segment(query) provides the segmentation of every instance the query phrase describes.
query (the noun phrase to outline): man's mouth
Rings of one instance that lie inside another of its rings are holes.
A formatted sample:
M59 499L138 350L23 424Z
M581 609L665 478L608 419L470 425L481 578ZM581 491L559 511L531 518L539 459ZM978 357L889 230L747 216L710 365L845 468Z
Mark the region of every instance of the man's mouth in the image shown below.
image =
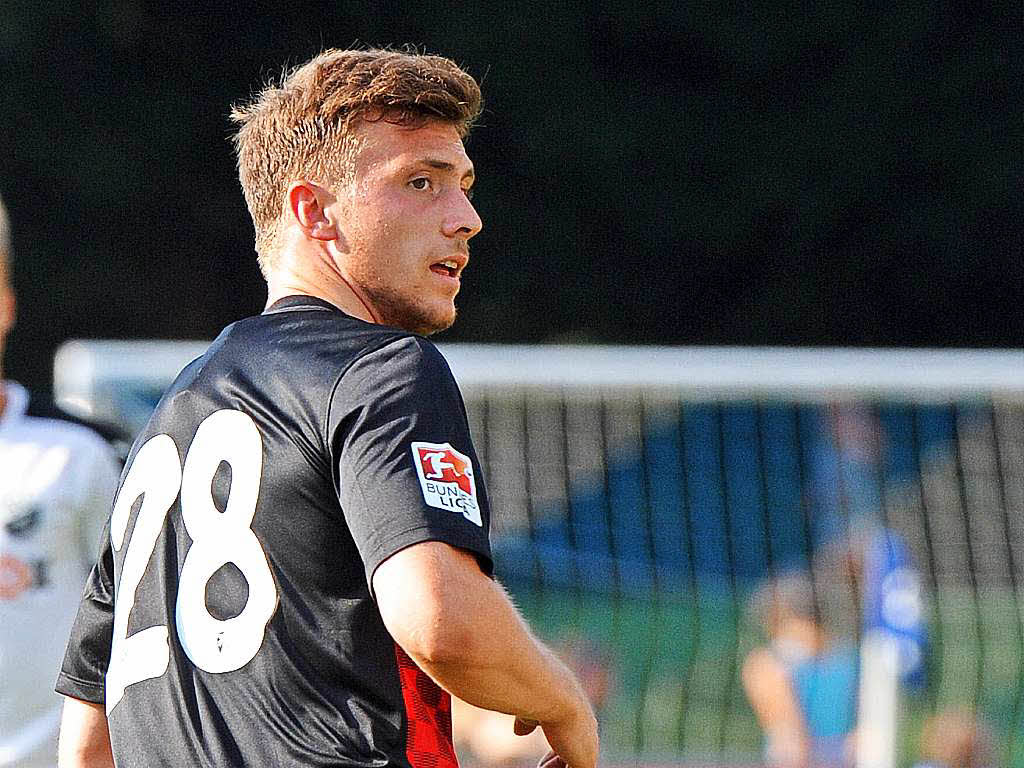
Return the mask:
M434 273L447 277L453 278L459 276L459 266L457 262L453 260L445 260L431 265L430 268Z

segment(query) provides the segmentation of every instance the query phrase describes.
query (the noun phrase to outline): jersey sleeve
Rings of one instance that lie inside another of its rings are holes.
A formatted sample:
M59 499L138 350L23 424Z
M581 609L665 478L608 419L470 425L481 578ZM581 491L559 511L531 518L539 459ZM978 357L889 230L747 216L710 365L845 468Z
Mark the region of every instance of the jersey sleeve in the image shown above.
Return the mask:
M105 676L110 656L113 628L114 588L114 563L108 523L103 530L103 543L98 560L89 574L55 688L58 693L75 698L99 704L105 702Z
M474 553L486 574L492 571L489 531L490 511L479 460L472 444L465 407L457 385L443 356L430 342L420 337L402 337L362 356L341 376L332 399L328 425L335 483L344 517L363 561L367 580L372 586L373 571L393 553L422 541L440 541Z

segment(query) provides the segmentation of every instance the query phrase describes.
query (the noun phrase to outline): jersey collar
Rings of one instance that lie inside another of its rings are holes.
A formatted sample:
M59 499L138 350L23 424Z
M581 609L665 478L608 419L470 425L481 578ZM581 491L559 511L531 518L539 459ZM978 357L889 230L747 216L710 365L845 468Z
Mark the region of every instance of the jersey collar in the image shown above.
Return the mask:
M4 387L6 398L6 404L0 418L0 431L4 431L22 418L27 409L29 397L27 391L18 383L11 381L0 381L0 386Z
M311 295L290 295L282 298L276 301L269 307L264 310L262 314L270 314L297 309L324 309L343 314L346 314L341 309L327 301Z

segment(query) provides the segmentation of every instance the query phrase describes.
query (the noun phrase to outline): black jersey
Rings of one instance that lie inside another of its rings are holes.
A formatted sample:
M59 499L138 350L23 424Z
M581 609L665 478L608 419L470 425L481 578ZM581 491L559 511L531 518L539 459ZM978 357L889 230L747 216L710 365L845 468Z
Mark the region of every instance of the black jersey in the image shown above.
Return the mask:
M486 573L491 570L487 497L460 393L443 357L428 340L400 330L364 323L315 298L295 295L225 329L204 355L186 367L167 391L129 456L108 526L107 543L89 579L56 689L66 695L105 705L117 766L454 766L449 697L404 654L387 632L371 594L371 574L387 557L412 544L435 539L475 553Z

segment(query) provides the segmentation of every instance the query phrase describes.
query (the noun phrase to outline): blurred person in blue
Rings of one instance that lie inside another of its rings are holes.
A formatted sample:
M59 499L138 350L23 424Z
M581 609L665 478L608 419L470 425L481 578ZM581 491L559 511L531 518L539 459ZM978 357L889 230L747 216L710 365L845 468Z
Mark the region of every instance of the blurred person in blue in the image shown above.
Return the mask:
M98 549L98 544L119 476L120 462L102 437L82 424L75 423L47 402L30 395L20 384L3 379L0 367L0 767L51 768L56 764L56 742L63 698L52 690L64 651L65 640L75 616L85 580ZM6 338L14 323L16 302L11 279L12 254L9 220L0 200L0 364Z
M826 545L861 533L865 527L873 527L880 523L879 512L882 508L882 460L887 444L885 430L868 405L855 402L834 402L827 405L822 413L817 436L814 441L809 468L810 480L809 496L815 511L812 521L815 546Z
M751 611L763 625L769 644L753 649L742 663L742 681L747 697L764 734L766 764L775 768L836 768L852 766L858 678L857 652L853 645L835 638L821 623L816 613L814 584L803 572L794 572L769 581L756 591L751 600Z

